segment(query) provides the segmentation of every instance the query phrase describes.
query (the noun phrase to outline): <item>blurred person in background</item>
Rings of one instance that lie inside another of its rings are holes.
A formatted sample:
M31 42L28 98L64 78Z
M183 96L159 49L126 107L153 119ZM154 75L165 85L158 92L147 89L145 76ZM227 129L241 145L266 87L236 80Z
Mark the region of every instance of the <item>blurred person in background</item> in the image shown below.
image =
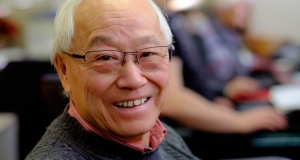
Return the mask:
M233 145L234 142L227 141L227 135L234 134L245 134L261 130L269 130L274 131L283 129L287 127L287 122L285 116L278 113L270 106L265 106L257 107L241 112L237 111L230 107L226 107L225 105L234 105L226 102L218 103L215 102L216 95L214 89L213 91L209 84L210 79L206 70L205 72L205 61L201 52L205 49L198 42L185 26L188 19L184 13L188 11L174 12L167 5L171 0L168 2L164 1L160 1L160 4L169 16L170 20L170 26L174 36L174 44L176 48L175 54L171 63L171 75L168 99L162 111L162 117L170 123L176 122L183 126L191 129L195 131L191 136L187 136L187 140L191 139L192 142L187 144L197 144L194 148L196 154L199 150L211 147L212 145L216 149L219 147L229 146ZM250 89L252 91L259 88L259 84L254 80L242 77L243 82L241 87L247 87L250 85L254 85ZM238 58L236 54L234 58Z
M206 79L205 74L201 72L201 68L195 68L198 67L202 67L203 64L199 61L197 61L200 54L197 49L197 45L192 37L186 30L184 26L186 22L184 16L179 13L174 12L169 9L166 1L160 0L160 4L169 16L170 20L170 25L174 35L174 45L178 48L173 56L175 60L171 62L172 69L171 76L175 76L171 80L170 94L166 106L163 110L162 114L167 117L170 116L196 128L210 131L228 133L247 133L262 129L268 129L273 130L285 128L286 124L284 117L268 107L257 108L257 111L241 112L237 112L230 108L225 107L213 101L214 97L212 91L207 84L208 80ZM180 97L188 99L182 101ZM206 122L214 122L211 124ZM191 60L196 59L196 62ZM236 125L241 122L241 125Z
M208 80L209 87L214 91L215 95L224 96L232 99L239 94L245 94L258 91L264 87L258 81L250 76L250 70L242 62L240 57L245 48L244 39L244 35L246 28L251 3L247 0L205 0L203 4L202 8L197 10L191 10L186 12L187 20L187 28L194 38L198 40L198 45L202 45L203 49L201 53L204 60L204 71Z
M267 89L273 85L281 83L289 83L278 79L274 73L274 68L272 63L281 57L294 56L293 58L297 58L292 52L299 52L299 47L289 42L289 37L285 35L271 32L258 35L251 32L253 29L255 19L257 19L257 6L261 5L259 1L247 0L204 0L201 10L192 10L186 13L189 20L188 28L193 36L201 39L204 49L203 53L205 58L205 66L210 76L210 84L217 94L226 96L230 99L234 99L239 94L245 95L257 92L263 89ZM252 60L252 64L245 64L243 57L246 53ZM259 14L266 14L273 15L266 8L264 12ZM284 23L281 18L277 18L277 22ZM277 17L281 17L285 14L278 14ZM269 82L260 77L268 78ZM282 11L285 7L280 7ZM274 2L269 1L270 5ZM271 31L273 27L269 26Z

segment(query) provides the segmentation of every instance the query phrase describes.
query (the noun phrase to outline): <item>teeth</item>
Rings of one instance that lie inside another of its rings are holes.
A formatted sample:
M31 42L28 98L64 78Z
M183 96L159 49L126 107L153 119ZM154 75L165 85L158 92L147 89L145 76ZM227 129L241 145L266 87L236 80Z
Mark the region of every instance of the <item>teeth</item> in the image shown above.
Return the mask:
M115 105L122 107L130 107L139 105L145 103L147 100L147 98L144 98L140 99L132 101L125 102L116 104Z
M132 103L134 103L134 105L138 105L142 103L141 102L140 100L136 100Z
M131 101L129 101L128 104L129 107L133 106L133 102Z

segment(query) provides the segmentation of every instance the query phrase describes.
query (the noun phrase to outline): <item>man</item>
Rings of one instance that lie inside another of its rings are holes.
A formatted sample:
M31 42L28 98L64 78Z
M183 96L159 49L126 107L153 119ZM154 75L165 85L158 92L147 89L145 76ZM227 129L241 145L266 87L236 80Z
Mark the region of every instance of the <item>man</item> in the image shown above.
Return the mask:
M173 49L172 42L172 35L164 16L155 3L151 0L117 0L113 1L97 0L67 0L58 11L55 22L54 44L52 62L56 68L64 89L71 101L62 115L57 118L49 127L40 141L26 159L139 159L199 159L192 154L178 134L169 127L157 120L168 92L169 70L169 63Z

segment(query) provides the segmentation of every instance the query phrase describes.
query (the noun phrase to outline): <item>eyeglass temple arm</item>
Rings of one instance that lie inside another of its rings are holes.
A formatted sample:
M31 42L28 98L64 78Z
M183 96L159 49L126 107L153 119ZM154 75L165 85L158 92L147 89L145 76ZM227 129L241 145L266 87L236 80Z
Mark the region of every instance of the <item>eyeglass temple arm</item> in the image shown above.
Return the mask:
M64 51L62 51L63 53L68 55L74 58L78 58L85 59L85 55L75 54L71 54Z
M169 52L168 50L169 54L169 60L170 62L173 55L175 52L175 48L172 44L169 48Z

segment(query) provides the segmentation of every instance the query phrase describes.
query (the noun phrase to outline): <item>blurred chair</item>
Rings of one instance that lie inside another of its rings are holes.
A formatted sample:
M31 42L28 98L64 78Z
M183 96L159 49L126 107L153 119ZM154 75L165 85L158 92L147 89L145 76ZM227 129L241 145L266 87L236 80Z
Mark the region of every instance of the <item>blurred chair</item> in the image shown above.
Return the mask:
M41 84L40 82L41 88L41 92L43 97L47 104L48 109L51 115L51 118L54 119L61 114L69 101L69 99L64 96L63 93L63 88L61 84L60 80L57 74L55 73L47 73L41 76Z
M17 160L19 159L18 148L18 133L19 123L17 115L13 113L0 113L0 160Z
M24 159L27 154L31 151L34 146L38 141L46 130L46 128L50 123L53 119L53 116L49 110L48 104L43 95L41 91L41 76L47 73L56 73L53 67L50 62L46 61L20 61L16 62L10 62L0 73L0 98L1 102L0 107L0 112L11 112L16 113L19 118L19 136L18 134L19 143L20 159Z

